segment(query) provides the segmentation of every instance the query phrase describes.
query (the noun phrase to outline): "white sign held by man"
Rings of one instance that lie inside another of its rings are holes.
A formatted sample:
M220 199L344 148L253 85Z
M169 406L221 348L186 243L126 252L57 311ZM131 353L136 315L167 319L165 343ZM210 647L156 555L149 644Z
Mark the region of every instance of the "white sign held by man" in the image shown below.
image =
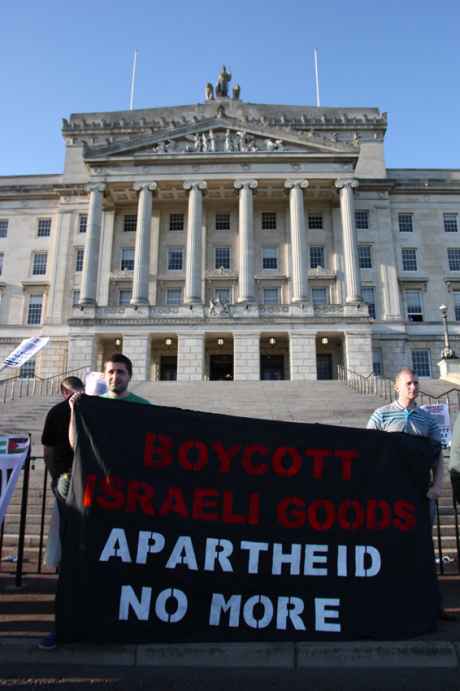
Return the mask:
M5 359L0 367L0 371L6 368L19 368L26 362L37 354L42 348L46 346L49 341L49 337L44 337L40 336L38 337L33 337L23 340Z

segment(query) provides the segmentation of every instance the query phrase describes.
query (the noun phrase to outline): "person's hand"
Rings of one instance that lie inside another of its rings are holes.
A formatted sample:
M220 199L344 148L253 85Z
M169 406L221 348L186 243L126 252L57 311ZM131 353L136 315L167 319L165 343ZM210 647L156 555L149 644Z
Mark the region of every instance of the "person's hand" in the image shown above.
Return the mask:
M429 488L427 495L426 495L428 499L437 500L440 498L442 492L442 488L440 488L435 485L434 485Z
M72 411L74 410L75 403L82 397L83 393L84 392L76 392L68 399L69 405Z

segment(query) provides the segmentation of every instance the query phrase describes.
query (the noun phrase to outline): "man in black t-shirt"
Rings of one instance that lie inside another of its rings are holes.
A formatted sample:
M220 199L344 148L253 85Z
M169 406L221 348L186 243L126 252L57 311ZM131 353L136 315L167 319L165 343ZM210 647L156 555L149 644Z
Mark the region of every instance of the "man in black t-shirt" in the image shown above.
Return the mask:
M70 376L64 379L61 384L61 392L64 400L51 408L47 414L41 440L44 448L44 460L51 477L51 485L56 497L54 504L48 535L47 554L47 562L49 566L58 566L60 558L60 551L62 526L59 516L59 504L65 500L68 491L73 460L73 451L69 443L68 435L71 410L68 401L74 393L84 391L83 382L77 377ZM40 642L39 647L45 650L53 650L56 646L55 632L53 631Z
M41 440L44 447L44 460L51 477L53 490L55 489L61 476L70 473L73 460L73 451L69 444L68 433L71 412L68 400L74 393L84 391L84 385L78 377L66 377L61 384L61 390L64 400L51 408L46 418Z

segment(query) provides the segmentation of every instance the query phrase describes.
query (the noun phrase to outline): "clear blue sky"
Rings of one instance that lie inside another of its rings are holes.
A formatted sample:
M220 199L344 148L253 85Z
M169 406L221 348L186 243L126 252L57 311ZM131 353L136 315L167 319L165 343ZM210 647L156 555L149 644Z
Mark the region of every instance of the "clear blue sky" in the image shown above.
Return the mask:
M81 0L72 4L61 0L5 2L1 10L0 51L2 105L0 111L0 175L62 172L64 148L60 132L61 119L73 112L111 111L128 109L130 76L134 48L139 50L135 108L195 103L203 100L203 88L208 79L214 83L222 62L231 68L235 80L241 84L241 99L253 102L315 105L313 48L319 49L322 106L376 106L390 115L386 144L386 160L388 167L460 167L460 4L458 0L388 0L384 3L373 0L341 0L282 2L271 0L235 0L231 2L127 0Z

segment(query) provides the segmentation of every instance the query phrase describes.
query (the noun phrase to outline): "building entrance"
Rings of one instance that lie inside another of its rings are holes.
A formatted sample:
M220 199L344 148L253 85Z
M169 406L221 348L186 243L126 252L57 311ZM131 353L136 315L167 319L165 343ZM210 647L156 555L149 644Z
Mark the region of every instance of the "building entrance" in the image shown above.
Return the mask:
M317 354L317 380L329 380L333 378L332 358L332 354L325 353L321 354Z
M209 379L212 381L229 381L233 380L233 354L211 354L209 364Z
M176 381L177 377L177 356L161 356L160 361L160 381Z
M261 380L280 380L284 379L284 355L279 355L263 354L261 357Z

